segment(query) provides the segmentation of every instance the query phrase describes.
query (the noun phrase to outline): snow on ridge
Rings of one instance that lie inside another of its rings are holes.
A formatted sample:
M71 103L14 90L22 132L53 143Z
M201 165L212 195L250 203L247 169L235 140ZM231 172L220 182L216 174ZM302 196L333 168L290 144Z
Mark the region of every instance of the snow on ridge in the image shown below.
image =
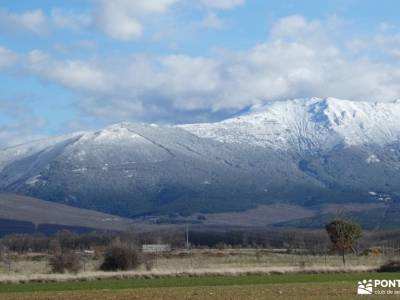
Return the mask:
M200 137L213 139L225 143L238 143L255 145L277 150L312 151L330 149L338 145L346 146L375 144L382 145L400 141L400 100L389 102L362 102L332 98L318 98L314 97L283 101L271 102L264 105L253 106L246 113L215 123L204 123L180 125L162 125L124 122L112 125L97 131L80 132L31 142L21 145L0 150L0 170L11 161L25 157L43 151L72 138L79 138L75 144L79 145L91 142L102 144L146 144L151 143L145 139L148 134L153 134L152 138L156 140L163 134L163 130L179 128Z
M260 146L284 150L291 149L301 151L331 148L339 144L349 145L386 144L400 140L400 101L386 102L362 102L332 98L318 98L314 97L268 103L262 106L255 106L243 115L214 123L181 125L180 127L202 137L210 138L227 143L249 143Z

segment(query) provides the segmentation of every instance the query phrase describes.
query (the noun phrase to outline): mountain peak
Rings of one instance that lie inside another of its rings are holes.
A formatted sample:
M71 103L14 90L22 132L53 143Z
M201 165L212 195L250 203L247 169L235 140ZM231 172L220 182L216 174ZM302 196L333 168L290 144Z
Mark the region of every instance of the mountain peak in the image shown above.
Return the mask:
M185 129L199 136L210 138L227 143L250 143L259 146L282 150L311 151L332 148L338 144L349 145L386 144L399 140L400 134L400 122L398 118L400 114L400 102L379 103L345 100L331 97L323 98L312 97L283 101L272 102L261 106L259 105L253 107L245 114L216 123L185 125Z

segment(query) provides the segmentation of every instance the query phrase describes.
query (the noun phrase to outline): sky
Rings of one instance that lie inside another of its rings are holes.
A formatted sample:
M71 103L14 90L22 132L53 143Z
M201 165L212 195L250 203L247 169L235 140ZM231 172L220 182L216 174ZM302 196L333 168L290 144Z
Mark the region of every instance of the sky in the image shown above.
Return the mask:
M77 131L92 130L123 121L171 124L218 121L256 105L283 100L307 97L333 97L364 101L391 101L400 98L400 20L398 16L400 0L283 0L279 1L259 0L38 0L11 1L2 0L0 4L0 147L6 147L30 140Z

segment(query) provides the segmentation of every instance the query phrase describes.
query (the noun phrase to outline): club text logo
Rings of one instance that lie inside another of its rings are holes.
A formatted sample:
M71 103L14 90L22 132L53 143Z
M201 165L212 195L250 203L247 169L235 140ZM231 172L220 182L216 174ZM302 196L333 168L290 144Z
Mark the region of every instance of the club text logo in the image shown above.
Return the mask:
M380 295L400 295L400 280L395 279L397 280L375 279L376 280L368 279L370 280L366 280L358 281L357 290L357 294L360 295L373 295L371 294Z

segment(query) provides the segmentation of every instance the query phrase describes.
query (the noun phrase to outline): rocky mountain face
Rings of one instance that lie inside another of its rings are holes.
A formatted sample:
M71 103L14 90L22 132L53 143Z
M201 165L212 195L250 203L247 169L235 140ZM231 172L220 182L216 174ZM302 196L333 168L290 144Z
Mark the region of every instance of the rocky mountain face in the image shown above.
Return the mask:
M270 103L264 106L250 108L246 113L215 123L176 125L162 125L125 123L117 124L95 132L82 132L29 143L6 149L0 150L0 191L14 192L52 201L129 217L145 215L189 215L197 212L206 213L241 211L261 205L279 202L299 205L307 207L327 203L386 203L388 207L396 204L400 197L400 102L380 103L356 102L331 98L313 98Z

